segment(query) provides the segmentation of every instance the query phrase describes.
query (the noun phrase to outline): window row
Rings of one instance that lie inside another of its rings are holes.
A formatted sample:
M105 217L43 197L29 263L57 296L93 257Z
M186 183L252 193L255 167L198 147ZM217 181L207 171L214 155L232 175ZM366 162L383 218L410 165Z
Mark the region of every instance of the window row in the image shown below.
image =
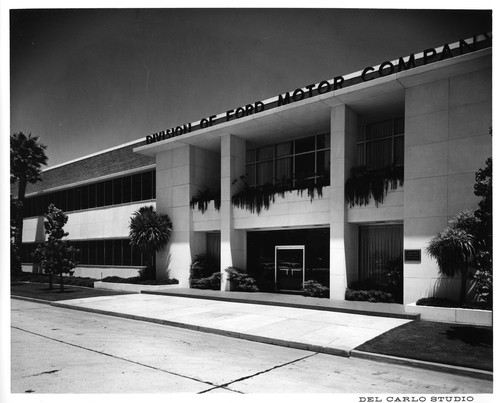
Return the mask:
M292 181L292 186L297 186L306 183L314 183L321 179L323 184L328 184L330 175L330 134L321 134L323 135L312 136L287 142L259 148L247 151L247 162L246 167L247 179L250 186L258 186L270 183L283 182L288 182Z
M90 209L92 208L153 199L157 196L155 195L156 185L156 172L153 170L145 172L81 186L31 197L25 199L24 213L24 217L43 216L47 211L49 205L53 204L58 208L66 212Z
M389 166L400 166L404 165L404 118L398 118L366 125L360 128L358 136L358 165L364 165L369 169L376 169L385 168Z
M99 265L122 266L146 266L146 258L137 248L133 248L129 243L129 239L110 239L107 240L70 241L72 246L78 249L75 259L79 265ZM39 244L33 243L23 245L21 258L23 263L33 263L33 253Z

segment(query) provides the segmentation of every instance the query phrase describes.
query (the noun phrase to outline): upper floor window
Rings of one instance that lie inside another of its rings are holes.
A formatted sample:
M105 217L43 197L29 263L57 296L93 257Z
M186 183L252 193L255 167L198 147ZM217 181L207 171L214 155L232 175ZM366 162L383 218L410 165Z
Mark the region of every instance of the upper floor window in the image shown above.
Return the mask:
M324 183L329 184L330 172L330 134L320 134L322 135L313 136L248 150L246 160L247 178L249 186L260 186L266 184L285 183L289 183L293 186L306 183L315 183L321 179Z
M66 212L77 211L106 206L153 199L157 196L155 195L156 185L156 172L153 170L135 174L67 189L26 198L24 208L25 210L24 217L28 217L41 216L47 213L49 204L53 204L58 208Z
M404 118L398 118L365 125L360 128L358 138L358 164L366 166L369 170L400 166L404 166Z

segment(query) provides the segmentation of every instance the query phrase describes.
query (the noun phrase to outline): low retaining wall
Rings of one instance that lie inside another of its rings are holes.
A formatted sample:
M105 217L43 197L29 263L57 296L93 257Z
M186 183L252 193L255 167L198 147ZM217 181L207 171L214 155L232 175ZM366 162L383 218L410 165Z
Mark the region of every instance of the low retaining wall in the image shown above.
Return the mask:
M473 309L453 308L426 306L416 305L416 303L412 303L405 305L405 311L409 313L419 313L422 320L424 320L462 324L468 324L482 326L493 326L493 316L492 311Z
M137 293L141 293L141 291L158 291L167 290L175 288L180 288L180 284L160 285L146 285L136 284L118 283L114 283L98 281L94 282L94 289L100 289L116 291L130 292Z

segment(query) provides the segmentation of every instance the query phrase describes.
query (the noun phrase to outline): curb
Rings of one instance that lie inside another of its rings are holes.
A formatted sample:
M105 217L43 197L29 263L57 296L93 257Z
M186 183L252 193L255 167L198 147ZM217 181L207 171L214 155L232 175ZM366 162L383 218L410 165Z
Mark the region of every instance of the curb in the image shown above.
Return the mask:
M420 320L420 314L416 313L400 313L371 311L363 311L355 309L336 307L332 307L317 305L307 305L290 302L272 301L261 300L255 299L256 300L243 299L227 296L203 295L199 295L191 294L189 295L177 293L174 291L149 291L143 290L140 294L146 294L197 299L205 299L226 302L230 302L250 304L287 307L323 311L345 313L369 316L383 317L410 320Z
M394 364L406 366L426 369L458 375L466 376L491 381L493 380L493 372L477 369L457 366L446 364L424 361L414 359L392 356L356 350L355 349L351 351L350 357Z
M52 301L45 300L28 297L22 296L12 295L11 293L11 298L14 299L22 300L30 302L40 303L48 305L51 305Z
M153 323L196 331L214 334L257 342L285 347L293 348L349 358L353 358L369 360L405 366L425 369L465 376L491 381L493 380L493 372L483 370L418 360L362 351L354 349L350 351L313 345L254 335L202 326L191 325L185 323L153 318L130 314L113 312L98 309L67 305L62 302L54 301L49 301L26 297L11 295L11 298L49 305L51 306L82 311L135 320Z
M314 345L255 335L220 329L203 326L193 325L179 322L148 317L130 314L114 312L91 308L67 305L60 302L51 302L50 305L52 306L83 311L117 317L153 323L186 329L201 332L214 334L256 342L292 348L345 357L349 357L350 352L345 350Z

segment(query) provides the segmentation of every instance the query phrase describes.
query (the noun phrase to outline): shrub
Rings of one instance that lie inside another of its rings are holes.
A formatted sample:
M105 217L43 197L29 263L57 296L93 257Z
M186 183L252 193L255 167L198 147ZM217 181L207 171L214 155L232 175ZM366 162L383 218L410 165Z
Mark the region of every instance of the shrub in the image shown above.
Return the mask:
M205 289L220 290L221 277L221 273L219 272L215 272L217 273L213 273L210 277L200 278L191 278L190 281L190 287L192 288L201 289Z
M422 298L417 301L415 305L423 306L446 307L454 308L477 309L485 310L488 309L492 309L488 305L486 301L474 301L462 303L458 303L454 301L444 298L430 297Z
M109 276L102 279L101 282L122 283L130 284L153 285L161 285L178 284L178 280L174 278L175 279L155 280L149 280L145 279L140 276L127 278L123 278L116 276Z
M207 278L211 276L214 272L219 272L219 268L217 267L215 259L209 256L203 255L197 255L195 259L192 263L190 269L190 279L196 279Z
M256 281L245 272L238 268L234 267L227 267L226 271L228 275L228 281L230 281L235 291L241 291L258 292L259 290L256 284Z
M209 256L203 255L197 255L195 260L192 263L190 269L190 288L220 290L220 282L221 274L217 266L215 259Z
M353 290L347 287L345 297L346 300L357 301L380 302L391 303L395 302L392 294L383 291L377 290Z
M309 280L304 282L302 287L304 296L308 296L322 298L328 298L329 296L329 288L316 281L312 280Z
M96 279L87 277L64 276L62 277L64 285L72 285L93 288L94 286L94 282L97 281ZM22 274L12 277L12 281L24 281L42 283L48 283L50 280L50 276L47 274L22 273Z

